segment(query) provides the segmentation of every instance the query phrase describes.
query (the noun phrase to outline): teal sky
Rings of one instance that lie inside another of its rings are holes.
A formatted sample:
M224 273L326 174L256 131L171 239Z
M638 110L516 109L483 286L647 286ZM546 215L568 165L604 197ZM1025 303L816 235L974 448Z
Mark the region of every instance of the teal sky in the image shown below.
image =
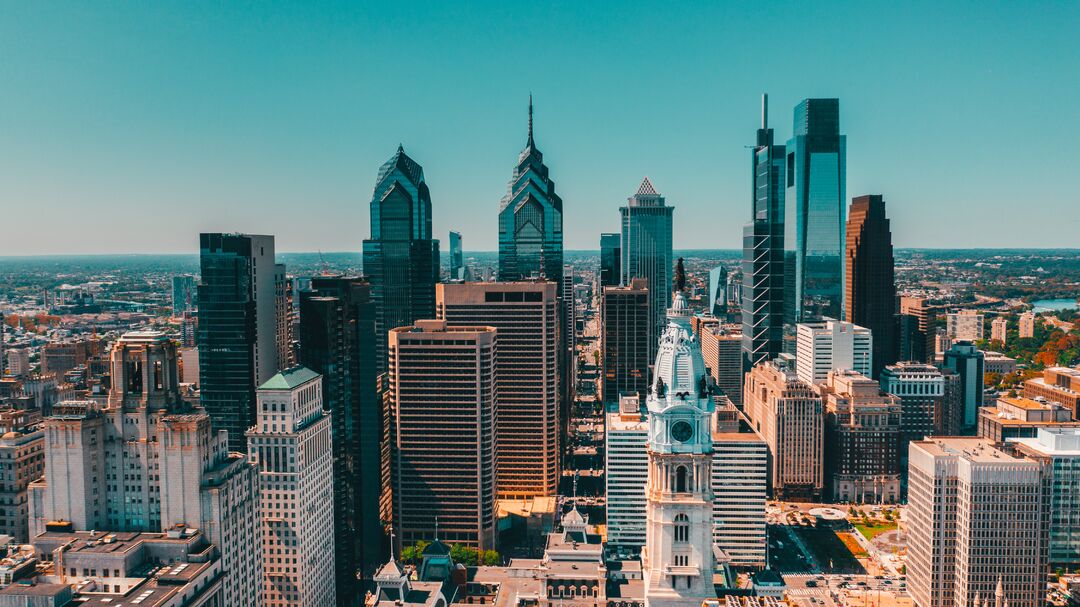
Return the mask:
M531 90L536 100L536 137L564 202L566 248L598 248L599 233L618 229L618 209L646 174L675 209L676 248L736 248L749 215L751 145L759 120L759 96L768 91L778 140L790 137L793 106L803 97L840 97L842 130L847 136L847 194L882 193L898 247L1080 247L1080 55L1080 2L656 2L408 2L288 2L3 2L0 13L0 255L125 252L195 252L199 231L239 231L276 234L279 251L358 250L368 231L368 205L378 166L401 144L423 166L432 193L435 236L459 229L467 250L495 249L497 208L526 135L526 100Z

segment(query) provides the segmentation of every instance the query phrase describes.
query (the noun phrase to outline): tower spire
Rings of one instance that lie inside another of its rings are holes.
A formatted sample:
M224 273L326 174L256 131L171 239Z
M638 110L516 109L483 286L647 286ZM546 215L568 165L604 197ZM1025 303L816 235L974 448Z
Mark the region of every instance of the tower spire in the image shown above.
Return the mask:
M531 147L533 144L533 101L531 91L529 95L528 116L528 143Z
M768 128L767 124L768 116L768 93L763 93L761 103L761 110L762 128L763 130Z

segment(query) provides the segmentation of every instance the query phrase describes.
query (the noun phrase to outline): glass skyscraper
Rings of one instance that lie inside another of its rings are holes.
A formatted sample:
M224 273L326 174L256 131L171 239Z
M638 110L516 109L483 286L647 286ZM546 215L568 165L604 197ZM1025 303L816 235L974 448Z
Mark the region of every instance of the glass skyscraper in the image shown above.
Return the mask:
M726 318L727 310L727 293L728 273L726 268L721 265L709 271L709 287L707 307L707 311L711 314L719 318Z
M435 283L439 281L439 242L432 239L430 194L424 179L422 167L406 154L400 145L395 155L380 168L370 205L371 237L363 242L363 270L371 284L376 316L376 338L377 368L380 373L387 369L387 332L396 327L412 325L415 320L435 318Z
M793 136L787 143L785 214L785 322L789 324L826 318L843 319L843 261L845 234L846 137L839 133L839 99L805 99L794 108Z
M527 143L520 155L509 184L507 193L501 201L499 215L499 261L498 280L503 281L516 281L541 275L561 286L563 263L563 201L555 192L555 186L549 175L541 153L535 145L533 134L532 102L530 97L528 137Z
M462 238L460 233L453 231L449 231L449 245L450 249L449 256L449 280L459 280L464 279L464 264L463 257Z
M641 183L636 194L628 199L628 205L620 208L622 231L621 269L622 273L621 285L629 285L634 278L646 278L650 301L649 348L649 360L654 360L658 345L658 340L666 323L666 312L670 304L672 292L672 230L673 208L665 205L665 198L659 194L646 176Z
M752 219L744 228L743 278L742 282L743 362L744 371L748 371L755 365L774 358L782 351L783 338L785 273L784 246L785 170L785 145L774 145L774 132L767 125L767 94L762 99L762 126L757 132L757 139L752 155Z
M602 233L600 240L600 272L599 277L600 287L618 285L620 281L621 251L621 234L615 233Z

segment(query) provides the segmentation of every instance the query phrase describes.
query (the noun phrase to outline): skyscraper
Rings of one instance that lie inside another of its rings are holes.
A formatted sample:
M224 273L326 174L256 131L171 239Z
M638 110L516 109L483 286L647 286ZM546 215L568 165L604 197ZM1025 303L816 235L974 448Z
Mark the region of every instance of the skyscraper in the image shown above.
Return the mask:
M198 287L198 338L200 373L200 399L215 428L227 430L230 451L246 452L246 430L255 424L255 389L278 371L278 327L273 236L236 234L202 233L200 237L201 283Z
M496 328L485 326L452 326L441 320L420 320L413 326L395 328L389 334L389 393L391 420L391 466L393 515L396 549L421 541L441 540L478 549L493 549L495 544L497 461L495 451L496 435L497 363Z
M285 264L275 264L274 272L277 366L279 370L293 366L294 341L293 332L292 282L287 277Z
M672 227L673 207L666 206L664 197L659 195L646 176L641 183L635 195L628 199L628 205L620 208L622 230L621 247L621 284L629 285L634 278L646 279L650 297L649 361L654 358L659 338L666 323L664 314L670 305L673 257L672 250Z
M600 240L600 259L599 288L619 285L621 277L621 234L613 233L602 233Z
M961 432L972 434L978 423L978 409L983 406L984 374L984 354L970 342L961 341L956 343L944 354L942 366L959 375L961 379L961 392L960 399L962 404L960 410Z
M751 222L744 227L742 271L743 372L748 371L755 365L774 358L782 351L784 314L784 248L785 146L773 144L773 130L767 126L768 102L767 94L762 96L762 126L757 132L757 138L752 157L752 209Z
M935 341L934 327L936 319L936 310L930 306L925 298L912 296L900 296L899 335L899 351L897 361L915 361L925 363L934 363Z
M556 495L558 490L559 434L559 392L557 368L559 324L557 286L550 281L437 284L437 318L455 326L488 326L497 329L498 353L496 372L498 380L498 400L496 406L496 458L498 462L497 491L500 499L519 499Z
M363 271L371 283L376 315L376 362L379 373L386 371L387 333L393 328L410 325L417 319L434 318L434 284L438 282L440 262L438 241L432 239L430 194L420 165L410 158L399 144L397 152L380 168L370 205L371 237L363 242Z
M909 441L921 440L935 434L952 434L941 430L953 429L949 417L953 410L949 399L954 397L953 391L948 389L951 380L937 368L931 365L914 362L900 362L883 368L880 378L882 390L901 399L901 431L900 442L901 456L906 458Z
M709 373L715 381L717 388L735 404L742 405L743 376L741 350L742 340L741 325L726 324L714 327L703 327L698 333L702 354Z
M999 316L991 322L991 341L998 341L1004 345L1007 340L1008 319L1004 316Z
M1018 324L1019 326L1019 337L1021 339L1034 337L1035 323L1035 314L1029 310L1020 315Z
M806 99L795 106L793 134L786 147L787 154L784 234L785 266L785 322L790 324L828 317L840 319L843 312L843 285L846 161L846 137L840 134L839 99Z
M605 446L606 517L608 532L607 542L610 546L622 548L639 548L645 544L646 524L646 503L645 490L648 474L648 456L646 448L648 437L648 420L641 407L640 398L637 393L619 397L617 411L606 413Z
M555 192L555 185L543 160L543 155L535 145L533 133L533 107L530 95L528 136L526 145L520 155L499 210L499 256L498 277L499 281L513 281L541 276L560 284L563 270L563 201Z
M449 245L450 249L449 258L449 280L464 280L464 263L462 243L462 238L460 232L449 231Z
M898 354L896 298L893 251L889 221L885 214L885 203L880 195L857 196L852 201L847 223L844 290L845 320L870 330L873 336L872 378L877 378L884 366L896 362Z
M310 289L300 293L299 351L301 364L323 376L322 396L325 408L332 413L334 472L336 594L339 603L348 604L358 596L357 571L370 576L385 554L379 504L381 490L379 474L381 459L380 445L384 423L382 403L376 391L375 350L375 314L369 284L361 278L344 276L317 276L312 278Z
M257 423L248 433L250 454L259 467L259 486L263 500L261 513L264 598L268 607L320 607L336 604L335 579L326 572L333 570L336 553L334 543L333 458L331 415L322 408L322 376L304 367L294 367L278 373L257 389Z
M1014 439L1010 443L1019 454L1043 463L1046 471L1052 475L1049 541L1049 562L1051 567L1062 566L1074 570L1080 566L1080 498L1080 428L1046 427L1038 429L1035 437Z
M191 275L179 275L172 278L172 308L174 317L179 317L185 312L193 311L195 309L196 293L196 288L195 277Z
M866 376L870 375L873 363L872 345L875 338L868 329L848 322L829 320L797 324L797 372L799 379L809 384L825 382L830 371L839 370L854 370Z
M728 280L728 273L726 268L721 265L709 271L709 283L707 299L707 310L713 315L719 318L726 318L727 314L728 300L727 296Z
M601 325L601 399L606 403L618 402L621 396L631 394L641 396L645 393L649 378L649 353L652 349L650 339L651 317L650 313L651 299L646 279L633 279L627 286L617 286L604 287L601 297L600 321Z

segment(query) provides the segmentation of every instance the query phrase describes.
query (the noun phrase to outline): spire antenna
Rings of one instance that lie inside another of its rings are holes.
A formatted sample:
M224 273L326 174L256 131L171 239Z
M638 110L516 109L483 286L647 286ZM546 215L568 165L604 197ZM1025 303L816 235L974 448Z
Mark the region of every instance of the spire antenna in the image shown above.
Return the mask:
M767 124L768 116L768 93L762 93L761 108L762 129L764 130L768 128Z
M530 144L533 142L533 102L532 95L531 91L529 95L528 118L528 140Z

